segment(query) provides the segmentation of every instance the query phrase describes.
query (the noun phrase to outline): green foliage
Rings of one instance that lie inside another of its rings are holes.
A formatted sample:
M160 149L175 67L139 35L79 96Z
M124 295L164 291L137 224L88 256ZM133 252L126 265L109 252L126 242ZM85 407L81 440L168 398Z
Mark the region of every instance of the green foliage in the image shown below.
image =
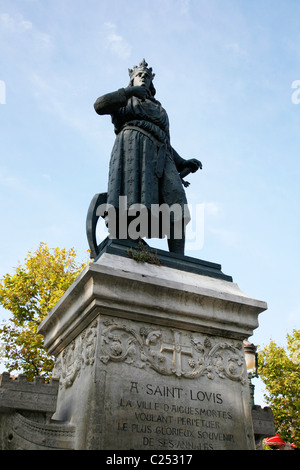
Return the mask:
M259 375L266 387L267 392L265 396L266 400L273 412L275 425L278 435L286 442L294 443L297 448L300 448L300 330L293 330L292 334L287 336L287 350L279 346L273 341L265 348L259 352Z
M53 358L47 354L43 346L43 337L37 334L37 327L88 263L77 264L75 260L76 254L73 249L49 249L46 243L41 243L36 252L28 254L23 265L16 267L14 275L6 274L0 281L0 304L12 314L11 318L0 329L0 338L2 342L1 354L5 359L5 366L9 372L23 372L27 374L29 381L36 376L43 376L46 380L50 378L53 365Z
M149 249L142 241L139 241L137 249L135 249L131 248L127 250L127 255L131 258L138 262L153 264L157 265L161 265L161 263L157 255L156 251L150 250Z

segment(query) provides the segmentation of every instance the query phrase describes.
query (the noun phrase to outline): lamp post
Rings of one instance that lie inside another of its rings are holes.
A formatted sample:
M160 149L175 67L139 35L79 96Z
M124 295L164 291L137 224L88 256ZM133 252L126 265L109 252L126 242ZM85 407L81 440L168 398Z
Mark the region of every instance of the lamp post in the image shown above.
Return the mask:
M252 383L250 379L258 377L257 371L258 367L258 362L257 347L253 344L246 340L244 340L244 349L246 366L248 371L248 376L250 392L250 401L251 409L254 405L254 393L255 387Z

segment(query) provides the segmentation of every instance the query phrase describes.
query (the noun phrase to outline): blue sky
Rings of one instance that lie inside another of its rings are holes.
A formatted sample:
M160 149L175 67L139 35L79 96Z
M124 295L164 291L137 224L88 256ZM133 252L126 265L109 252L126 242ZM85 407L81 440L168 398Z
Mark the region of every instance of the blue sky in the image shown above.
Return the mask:
M80 260L87 258L85 219L89 203L95 193L106 191L109 158L114 136L109 116L101 117L94 112L93 103L102 94L128 85L128 69L145 58L155 73L157 96L169 114L172 146L185 158L200 158L204 169L191 176L187 196L192 208L199 204L204 210L204 238L197 249L187 250L187 255L222 264L223 273L229 274L245 293L268 303L268 310L260 315L260 325L250 340L263 347L272 339L283 346L286 342L286 333L300 327L299 232L299 180L300 106L293 97L293 82L300 79L300 2L294 0L130 0L0 0L0 208L1 212L0 251L0 277L24 261L28 251L35 251L41 241L52 247L76 248ZM0 318L7 318L7 314L1 310ZM261 403L260 390L256 402Z

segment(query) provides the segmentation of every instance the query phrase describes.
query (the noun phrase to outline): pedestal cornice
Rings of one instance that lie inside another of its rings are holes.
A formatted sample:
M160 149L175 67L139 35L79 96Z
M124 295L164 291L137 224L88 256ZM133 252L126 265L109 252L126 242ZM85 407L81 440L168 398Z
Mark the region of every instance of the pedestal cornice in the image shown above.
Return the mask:
M45 337L45 346L50 354L56 355L82 331L97 315L102 314L177 328L236 339L243 339L251 336L258 325L258 314L267 309L267 304L244 294L234 282L162 266L151 265L147 263L140 263L128 258L104 252L97 261L91 264L83 271L40 325L37 332Z

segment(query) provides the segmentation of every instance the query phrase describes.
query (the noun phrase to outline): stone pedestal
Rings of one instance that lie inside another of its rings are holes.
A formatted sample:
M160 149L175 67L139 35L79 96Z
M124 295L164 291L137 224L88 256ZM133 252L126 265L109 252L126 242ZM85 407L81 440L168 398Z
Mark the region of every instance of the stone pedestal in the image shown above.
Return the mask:
M8 372L3 372L0 376L0 450L69 450L74 449L73 444L75 440L75 429L70 423L56 422L51 418L56 409L57 402L58 380L51 379L50 383L45 384L41 377L36 377L34 382L28 382L25 375L20 375L16 378L12 378Z
M39 333L43 334L48 352L56 356L54 378L60 379L57 408L53 419L75 425L75 449L134 450L151 450L255 449L246 367L244 359L243 340L251 336L258 325L258 314L267 308L266 304L245 295L232 280L221 272L220 266L183 257L175 257L160 251L157 256L163 260L160 266L137 262L125 256L126 243L114 242L80 275L40 326Z

